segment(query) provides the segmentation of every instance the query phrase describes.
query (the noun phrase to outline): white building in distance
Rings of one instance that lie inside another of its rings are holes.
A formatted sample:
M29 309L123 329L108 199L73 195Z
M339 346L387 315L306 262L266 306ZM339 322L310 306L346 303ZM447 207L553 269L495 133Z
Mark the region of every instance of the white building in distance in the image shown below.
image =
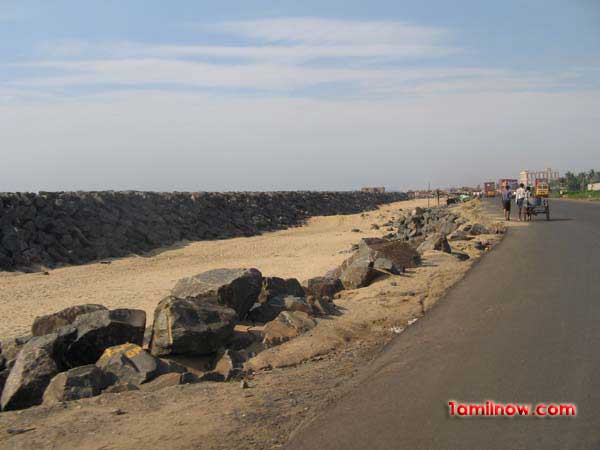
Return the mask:
M534 185L536 179L547 179L549 182L558 180L560 176L558 171L554 171L550 168L546 168L545 170L541 171L536 171L524 170L520 172L519 183L523 183L525 185Z

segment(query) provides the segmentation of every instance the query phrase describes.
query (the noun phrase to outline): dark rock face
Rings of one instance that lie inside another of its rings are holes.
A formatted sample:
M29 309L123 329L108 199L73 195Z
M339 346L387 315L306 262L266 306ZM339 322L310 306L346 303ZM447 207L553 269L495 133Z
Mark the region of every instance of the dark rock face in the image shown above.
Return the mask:
M298 280L294 278L286 279L275 277L267 277L263 279L261 292L258 298L258 303L254 304L248 315L248 320L255 322L267 322L273 320L280 312L290 308L292 304L292 299L301 299L305 297L305 292Z
M258 298L258 303L265 303L275 298L288 296L289 295L299 297L304 297L305 293L299 281L295 278L285 279L277 277L264 277L262 283L262 288Z
M339 278L327 277L315 277L306 281L306 289L307 295L309 295L316 299L327 298L332 299L335 294L343 289L343 286Z
M0 394L1 394L3 390L7 379L9 375L10 371L9 369L3 368L4 369L0 370Z
M218 304L205 298L180 298L169 296L162 300L155 310L151 348L151 353L156 356L172 354L199 355L207 355L215 352L220 348L231 338L238 315L235 310Z
M285 310L285 306L283 298L279 297L276 297L264 303L256 303L249 313L247 319L253 322L265 323L272 320L279 315L279 313Z
M55 266L63 264L78 264L108 257L117 257L144 252L182 240L200 240L255 235L265 231L282 229L303 223L307 218L317 215L350 214L375 209L378 205L406 199L405 193L329 192L263 192L191 193L109 192L74 192L6 193L0 194L0 270L12 270L38 265Z
M403 272L405 268L418 266L421 262L420 254L410 245L403 241L378 238L365 238L360 241L356 253L342 263L338 268L331 271L327 274L327 278L339 280L344 289L355 289L367 286L379 276L386 272L396 274Z
M75 367L95 363L107 348L126 343L143 344L146 319L145 311L132 309L116 309L114 310L102 310L78 316L72 324L61 330L75 329L75 338L68 346L64 354L64 359L70 367Z
M94 365L88 365L70 369L69 371L60 373L51 380L43 395L43 404L52 404L65 401L70 401L94 396L98 395L112 383L111 377L103 371Z
M429 250L434 250L441 251L447 253L451 253L452 250L448 241L444 234L438 233L439 234L434 234L427 238L417 249L419 253L423 253Z
M112 347L106 349L100 359L96 362L96 366L108 375L111 379L112 383L139 385L150 381L162 375L169 373L182 373L186 371L185 367L173 362L167 362L153 356L138 345L129 343Z
M204 299L208 301L213 301L233 309L237 312L240 319L245 318L252 305L256 302L261 291L262 281L262 274L256 269L215 269L195 276L180 279L172 291L172 295L179 298L187 298Z
M298 297L290 295L283 297L275 297L264 303L257 303L253 308L248 315L248 319L254 322L260 322L262 323L270 321L276 318L280 312L287 310L290 311L303 311L310 314L311 309L304 297Z
M32 327L32 336L40 336L52 333L64 326L70 324L80 315L102 310L107 310L107 308L101 305L93 304L85 304L81 305L77 305L52 314L35 317Z
M6 380L0 401L1 410L10 410L26 408L41 403L43 394L51 379L59 372L66 369L62 361L61 356L65 348L74 338L74 332L66 334L53 334L32 338L22 347Z
M2 393L1 404L2 409L20 409L41 403L43 394L51 379L58 373L75 367L92 364L100 357L106 348L128 342L142 343L145 324L145 312L140 310L118 309L113 311L101 310L77 316L72 323L61 328L54 333L34 337L27 341L20 349L8 376Z

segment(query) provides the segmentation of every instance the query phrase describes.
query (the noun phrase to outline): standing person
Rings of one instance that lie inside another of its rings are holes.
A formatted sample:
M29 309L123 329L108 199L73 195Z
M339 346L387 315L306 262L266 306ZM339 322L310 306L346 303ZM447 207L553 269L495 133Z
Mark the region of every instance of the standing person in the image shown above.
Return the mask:
M525 202L525 220L531 220L531 215L529 214L530 210L529 209L530 205L531 191L531 187L527 185L526 190L524 204Z
M512 192L508 183L505 186L504 190L502 192L502 202L504 211L505 219L505 220L510 221L510 217L511 203Z
M524 216L523 211L524 202L527 196L527 193L524 187L524 183L521 183L518 188L517 188L515 197L518 210L519 221L520 221L522 220L522 216Z

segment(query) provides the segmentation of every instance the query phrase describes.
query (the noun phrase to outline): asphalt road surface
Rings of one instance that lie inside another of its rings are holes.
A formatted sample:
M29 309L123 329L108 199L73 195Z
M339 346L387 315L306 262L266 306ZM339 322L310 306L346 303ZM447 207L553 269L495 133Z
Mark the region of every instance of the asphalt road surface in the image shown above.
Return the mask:
M528 226L511 228L503 242L474 266L467 276L450 291L433 310L390 344L385 353L366 369L361 380L336 404L291 438L288 449L358 449L362 450L393 449L479 449L518 450L546 449L569 450L600 449L600 204L551 200L552 221L548 222L540 216ZM463 418L449 416L448 400L482 403L489 399L499 403L576 403L577 417L485 417Z

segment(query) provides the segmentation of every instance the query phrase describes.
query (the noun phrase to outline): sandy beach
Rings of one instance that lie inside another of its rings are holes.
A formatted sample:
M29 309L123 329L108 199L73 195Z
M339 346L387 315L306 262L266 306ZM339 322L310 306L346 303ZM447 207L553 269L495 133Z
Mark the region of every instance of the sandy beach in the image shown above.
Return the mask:
M31 274L0 272L0 338L27 334L34 317L57 311L69 306L85 303L99 303L111 308L127 307L143 309L151 316L157 303L166 295L179 278L217 268L256 267L266 276L295 277L302 281L310 277L322 275L348 257L350 247L364 237L378 237L387 233L384 228L372 231L371 223L382 224L398 213L399 208L409 209L419 206L427 206L427 199L420 199L384 205L377 210L359 214L313 217L303 226L252 237L184 243L147 254L111 260L109 264L94 263L49 270L47 275L40 273Z

